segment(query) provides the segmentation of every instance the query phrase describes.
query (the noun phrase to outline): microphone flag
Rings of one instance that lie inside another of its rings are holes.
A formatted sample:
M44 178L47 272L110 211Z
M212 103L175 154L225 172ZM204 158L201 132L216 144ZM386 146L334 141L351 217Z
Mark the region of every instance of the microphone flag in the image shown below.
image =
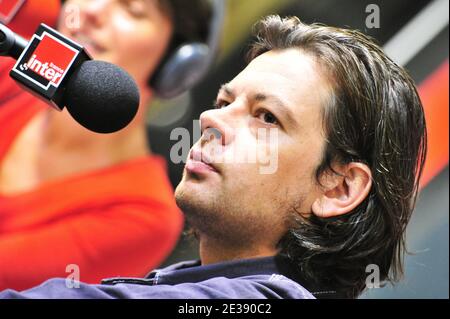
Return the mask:
M10 73L10 76L26 89L38 97L49 103L58 110L64 109L63 100L64 86L71 74L84 62L92 59L84 48L45 24L41 24L20 56Z

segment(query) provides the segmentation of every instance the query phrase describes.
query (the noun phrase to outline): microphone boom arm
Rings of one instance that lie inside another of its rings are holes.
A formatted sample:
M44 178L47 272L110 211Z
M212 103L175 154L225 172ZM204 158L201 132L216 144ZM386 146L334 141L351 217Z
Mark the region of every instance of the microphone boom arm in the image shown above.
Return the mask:
M10 30L9 28L2 24L0 24L0 56L8 56L13 58L17 60L20 56L24 50L27 45L27 41Z

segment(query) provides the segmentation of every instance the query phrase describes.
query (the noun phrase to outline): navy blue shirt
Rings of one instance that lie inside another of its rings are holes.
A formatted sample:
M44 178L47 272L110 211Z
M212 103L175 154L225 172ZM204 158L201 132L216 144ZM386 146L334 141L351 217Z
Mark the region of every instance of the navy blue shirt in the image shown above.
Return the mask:
M94 285L80 283L78 288L73 287L73 283L68 285L65 279L60 278L48 280L39 286L22 292L7 290L0 292L0 298L60 298L64 299L71 298L124 298L175 299L218 299L229 298L236 299L277 298L314 299L314 296L298 283L282 274L275 257L258 258L232 261L207 265L201 265L199 261L182 262L165 268L153 271L144 278L114 278L102 280L102 284Z

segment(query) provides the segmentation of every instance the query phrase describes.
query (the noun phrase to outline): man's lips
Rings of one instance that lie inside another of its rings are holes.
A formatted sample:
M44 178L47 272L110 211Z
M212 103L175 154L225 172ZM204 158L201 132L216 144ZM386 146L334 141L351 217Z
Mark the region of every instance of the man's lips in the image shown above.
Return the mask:
M219 172L216 166L215 166L207 155L197 150L192 149L190 153L185 167L187 171L194 173L199 173L212 172L219 173Z

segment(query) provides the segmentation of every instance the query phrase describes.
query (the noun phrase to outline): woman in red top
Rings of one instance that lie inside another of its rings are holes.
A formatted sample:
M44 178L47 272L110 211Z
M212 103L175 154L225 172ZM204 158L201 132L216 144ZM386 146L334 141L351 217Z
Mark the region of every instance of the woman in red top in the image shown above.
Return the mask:
M58 25L60 31L86 47L95 59L109 61L122 67L132 75L140 88L141 104L137 116L127 128L114 134L102 135L89 132L74 121L66 111L58 113L21 89L7 76L15 61L3 57L0 61L0 291L7 288L21 290L34 286L51 277L68 277L76 266L82 282L95 283L108 276L141 276L161 263L174 247L182 229L183 217L174 202L172 189L167 177L164 160L152 154L148 147L145 123L146 110L153 97L153 91L148 85L148 78L155 70L170 42L174 30L172 1L134 0L123 1L109 0L70 0L65 2ZM27 7L16 18L21 16L22 22L12 21L22 27L28 21L23 17ZM79 15L78 24L68 23L74 12ZM43 1L27 1L25 6L35 7ZM46 7L55 6L56 0L48 0ZM35 25L25 31L35 30Z

